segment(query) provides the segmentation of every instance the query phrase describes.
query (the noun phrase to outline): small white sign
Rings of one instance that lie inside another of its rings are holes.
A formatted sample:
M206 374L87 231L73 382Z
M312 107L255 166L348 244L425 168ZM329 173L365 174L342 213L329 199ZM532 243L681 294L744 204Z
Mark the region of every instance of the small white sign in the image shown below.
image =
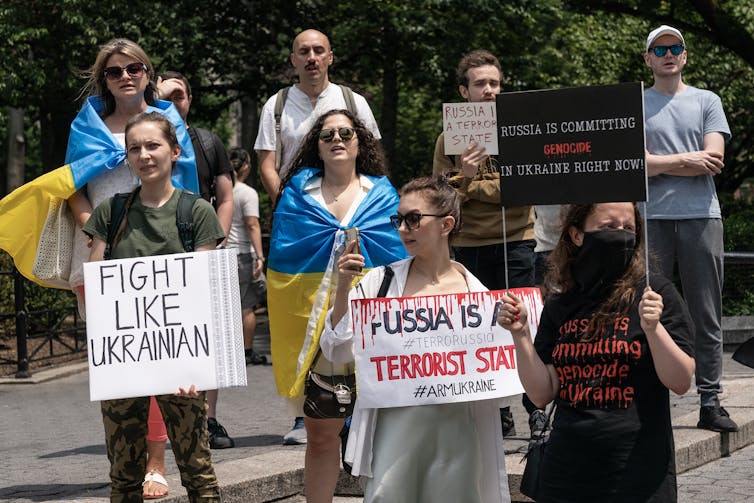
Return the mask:
M443 124L445 155L457 155L462 153L472 142L484 146L488 155L498 155L497 115L496 102L468 102L464 103L443 103Z
M359 408L377 408L472 401L503 397L521 393L523 389L518 377L516 352L511 333L497 325L497 311L504 291L485 292L418 297L360 299L352 301L352 316L354 327L354 342ZM531 333L535 335L542 306L541 295L538 288L510 289L527 305Z
M246 385L246 377L236 251L229 249L102 261L84 264L90 392L91 401L173 393L194 383L198 391Z

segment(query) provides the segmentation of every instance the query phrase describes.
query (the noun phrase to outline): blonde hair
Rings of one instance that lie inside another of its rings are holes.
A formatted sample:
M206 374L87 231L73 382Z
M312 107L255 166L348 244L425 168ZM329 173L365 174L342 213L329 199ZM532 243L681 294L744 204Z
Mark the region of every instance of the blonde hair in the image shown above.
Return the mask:
M110 57L114 54L121 54L132 58L145 65L148 82L144 94L145 101L150 105L155 105L156 90L153 80L155 73L151 60L140 46L131 40L123 38L115 38L101 46L94 63L89 69L83 72L83 76L88 79L78 98L86 96L100 96L105 107L100 116L105 117L113 113L115 109L115 100L107 87L104 71Z

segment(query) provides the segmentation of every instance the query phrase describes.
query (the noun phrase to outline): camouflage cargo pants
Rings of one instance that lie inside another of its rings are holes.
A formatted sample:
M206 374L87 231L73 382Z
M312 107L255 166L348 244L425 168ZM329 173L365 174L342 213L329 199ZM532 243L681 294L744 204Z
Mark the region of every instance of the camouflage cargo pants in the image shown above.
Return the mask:
M189 398L170 395L161 395L156 397L165 421L167 432L181 476L182 485L186 488L190 502L220 502L219 488L211 461L207 423L205 396L203 391L198 398ZM146 443L149 397L101 401L101 407L105 432L107 452L111 465L110 476L112 485L111 502L123 503L142 502L142 483L146 468Z

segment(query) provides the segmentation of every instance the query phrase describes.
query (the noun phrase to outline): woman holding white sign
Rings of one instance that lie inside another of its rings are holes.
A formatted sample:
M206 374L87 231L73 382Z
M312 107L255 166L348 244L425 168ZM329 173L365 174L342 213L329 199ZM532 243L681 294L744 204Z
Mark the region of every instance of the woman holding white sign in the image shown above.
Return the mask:
M554 400L557 406L552 431L539 467L538 502L608 501L613 502L675 502L677 498L674 451L668 389L680 395L688 391L695 366L689 313L673 284L659 276L650 277L650 286L646 286L642 222L635 203L604 203L569 206L564 214L562 235L551 256L551 267L544 281L550 295L545 303L534 344L530 336L525 305L513 295L506 295L497 322L513 334L522 384L532 401L542 407Z
M94 239L89 261L102 261L110 245L109 256L114 259L185 252L176 222L179 201L183 192L172 184L171 175L181 150L173 125L162 114L151 112L138 114L125 125L125 141L128 162L140 180L142 186L131 193L126 204L126 214L112 243L107 244L113 197L96 207L83 229ZM177 395L163 395L155 397L164 417L168 436L190 501L220 501L218 485L211 461L204 392L197 393L193 385L186 391L180 389ZM112 499L142 500L142 480L146 466L146 436L150 397L101 401L108 456L111 463ZM194 251L213 250L226 237L212 206L201 198L195 198L192 208Z
M366 476L365 502L471 502L498 503L510 501L505 465L498 399L468 402L376 409L355 408L345 459L353 463L352 474ZM391 221L406 249L413 257L392 263L393 278L388 277L387 297L408 297L486 291L486 287L460 264L450 260L450 241L460 230L460 195L442 178L420 178L403 186L397 214L392 216ZM326 357L338 363L354 361L353 332L349 302L355 298L376 298L385 277L386 268L376 268L366 274L355 288L350 287L364 263L362 256L350 246L338 261L339 279L332 310L327 318L320 344Z

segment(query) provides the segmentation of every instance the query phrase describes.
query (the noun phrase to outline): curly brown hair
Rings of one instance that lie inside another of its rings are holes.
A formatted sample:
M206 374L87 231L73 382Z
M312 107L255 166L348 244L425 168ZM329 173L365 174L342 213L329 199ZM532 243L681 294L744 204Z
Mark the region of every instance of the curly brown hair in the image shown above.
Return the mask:
M381 144L355 115L344 109L331 110L320 116L304 139L300 148L290 168L281 181L277 199L279 201L285 187L292 178L304 167L312 167L324 170L323 163L319 155L319 134L327 118L336 115L342 115L348 118L354 129L359 142L356 163L356 173L375 176L387 176L387 169L383 151Z
M633 255L625 271L609 290L609 295L600 305L593 315L588 326L581 339L587 341L596 337L605 325L617 315L625 315L636 299L637 290L645 277L644 245L643 222L636 203L633 204L635 223L635 246ZM565 205L561 211L562 229L560 239L549 257L548 269L545 276L545 287L547 291L556 294L569 292L576 287L572 272L573 265L580 248L572 241L569 231L571 227L583 232L586 219L591 215L597 204Z

